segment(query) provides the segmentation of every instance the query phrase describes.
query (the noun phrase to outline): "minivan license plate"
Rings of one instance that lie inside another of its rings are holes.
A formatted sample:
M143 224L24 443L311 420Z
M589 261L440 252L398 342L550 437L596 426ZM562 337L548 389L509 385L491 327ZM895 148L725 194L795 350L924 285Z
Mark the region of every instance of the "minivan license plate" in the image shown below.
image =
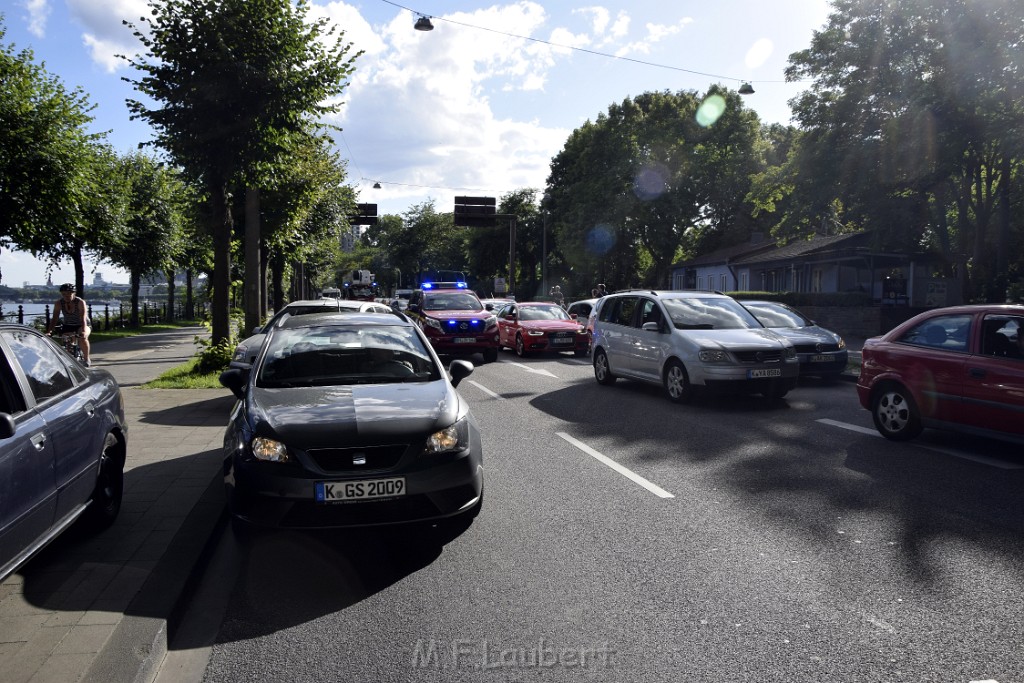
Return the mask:
M317 502L326 503L394 497L406 495L404 477L383 479L351 481L327 482L315 482L315 498Z
M452 340L456 343L475 343L477 338L473 337L457 337Z
M773 368L771 369L757 369L749 370L748 375L749 378L759 378L780 377L782 373L780 368Z

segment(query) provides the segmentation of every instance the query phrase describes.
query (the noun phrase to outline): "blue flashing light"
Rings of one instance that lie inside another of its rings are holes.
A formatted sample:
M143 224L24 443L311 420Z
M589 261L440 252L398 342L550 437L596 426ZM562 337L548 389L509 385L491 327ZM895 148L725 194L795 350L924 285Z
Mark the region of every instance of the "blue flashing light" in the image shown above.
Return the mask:
M464 289L467 288L467 283L463 282L457 282L456 284L456 288Z
M427 290L427 289L431 289L433 288L433 284L429 282L424 282L422 285L422 289Z

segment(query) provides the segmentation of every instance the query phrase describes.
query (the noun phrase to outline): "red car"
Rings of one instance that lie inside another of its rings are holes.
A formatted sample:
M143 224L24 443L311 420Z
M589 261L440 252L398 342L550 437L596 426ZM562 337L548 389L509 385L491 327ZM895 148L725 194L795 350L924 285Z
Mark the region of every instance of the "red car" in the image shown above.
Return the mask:
M577 356L583 356L588 353L589 337L585 328L581 323L569 316L566 311L556 304L547 302L509 303L498 312L499 347L513 348L521 358L531 352L554 351L572 351Z
M493 362L497 358L498 346L498 336L495 316L487 310L473 291L468 289L464 283L424 283L421 288L414 291L410 298L406 314L418 324L438 354L448 356L462 356L480 353L485 363Z
M857 388L860 405L871 411L876 428L883 436L892 440L912 439L926 427L950 430L1024 443L1024 305L966 305L932 310L918 315L884 335L866 340L862 352L862 366Z

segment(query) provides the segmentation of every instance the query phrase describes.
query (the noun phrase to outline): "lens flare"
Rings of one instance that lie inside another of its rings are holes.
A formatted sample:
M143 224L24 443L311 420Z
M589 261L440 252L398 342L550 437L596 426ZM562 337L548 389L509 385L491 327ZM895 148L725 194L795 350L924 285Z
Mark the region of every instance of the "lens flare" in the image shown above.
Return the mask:
M664 194L667 190L667 183L668 173L665 168L658 166L648 166L640 170L635 177L633 190L635 195L642 200L653 200Z
M709 127L715 123L722 115L726 108L726 102L725 98L717 94L713 94L705 99L697 110L696 117L697 123L703 127Z
M610 226L606 224L596 224L587 234L585 244L586 251L595 256L603 256L611 250L615 242L615 237L614 232Z

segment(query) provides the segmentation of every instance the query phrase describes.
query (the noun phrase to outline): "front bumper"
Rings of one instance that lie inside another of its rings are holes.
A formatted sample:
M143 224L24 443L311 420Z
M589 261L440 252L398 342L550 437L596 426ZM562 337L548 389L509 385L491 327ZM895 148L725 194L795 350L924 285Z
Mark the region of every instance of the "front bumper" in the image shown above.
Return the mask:
M230 512L234 517L260 526L299 529L344 528L428 521L454 516L473 508L482 493L483 473L478 443L465 454L420 469L368 473L362 476L317 474L301 468L237 459L230 455L225 462L225 488ZM317 481L343 482L398 477L404 477L407 493L403 496L351 502L319 503L315 501L314 486Z

